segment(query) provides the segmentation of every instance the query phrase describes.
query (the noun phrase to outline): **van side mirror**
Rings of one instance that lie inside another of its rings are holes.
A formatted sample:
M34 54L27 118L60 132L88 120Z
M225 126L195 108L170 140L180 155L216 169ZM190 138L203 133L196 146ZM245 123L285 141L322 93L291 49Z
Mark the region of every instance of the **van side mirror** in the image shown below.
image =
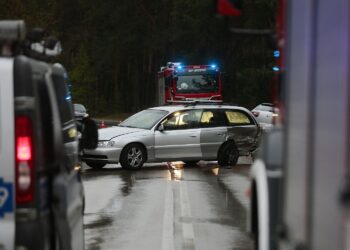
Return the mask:
M83 149L94 149L97 147L98 141L98 128L95 122L91 118L87 117L86 117L82 119L81 124L81 131L80 148Z

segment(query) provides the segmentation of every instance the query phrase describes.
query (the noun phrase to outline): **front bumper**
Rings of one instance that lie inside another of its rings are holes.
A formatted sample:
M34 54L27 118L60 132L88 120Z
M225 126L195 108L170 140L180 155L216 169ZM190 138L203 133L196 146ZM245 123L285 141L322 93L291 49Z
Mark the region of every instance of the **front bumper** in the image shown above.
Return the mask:
M118 163L122 149L113 147L111 148L104 148L100 147L93 150L88 150L86 148L83 152L82 160L85 161L101 162L108 163Z

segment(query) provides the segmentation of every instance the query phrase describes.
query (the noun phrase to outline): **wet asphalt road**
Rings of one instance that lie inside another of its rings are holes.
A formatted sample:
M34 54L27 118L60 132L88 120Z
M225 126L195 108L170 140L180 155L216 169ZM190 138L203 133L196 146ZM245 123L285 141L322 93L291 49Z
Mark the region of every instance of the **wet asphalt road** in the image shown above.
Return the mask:
M83 180L86 198L86 204L84 220L85 234L85 250L126 249L130 250L143 249L148 250L197 249L201 250L226 249L253 249L251 237L245 232L246 216L248 205L244 192L248 184L249 159L240 159L239 165L231 169L218 168L217 162L201 162L194 166L186 166L181 162L154 164L147 164L141 169L137 171L129 171L121 169L119 165L110 165L100 170L94 170L83 166Z

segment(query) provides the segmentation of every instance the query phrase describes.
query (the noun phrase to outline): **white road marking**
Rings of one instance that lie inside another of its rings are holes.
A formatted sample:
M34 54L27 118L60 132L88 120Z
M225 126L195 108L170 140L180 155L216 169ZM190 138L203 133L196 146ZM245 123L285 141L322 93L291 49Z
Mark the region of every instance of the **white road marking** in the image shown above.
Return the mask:
M180 185L180 195L181 213L182 217L191 219L192 218L190 205L188 195L187 187L187 183L185 182L181 182ZM194 231L192 222L188 222L184 221L183 223L182 221L182 228L185 246L186 249L195 249L194 236Z
M174 200L172 187L172 183L168 181L167 182L166 186L165 199L164 214L163 219L163 224L162 245L162 250L173 250L174 248L174 229L173 225L174 215Z

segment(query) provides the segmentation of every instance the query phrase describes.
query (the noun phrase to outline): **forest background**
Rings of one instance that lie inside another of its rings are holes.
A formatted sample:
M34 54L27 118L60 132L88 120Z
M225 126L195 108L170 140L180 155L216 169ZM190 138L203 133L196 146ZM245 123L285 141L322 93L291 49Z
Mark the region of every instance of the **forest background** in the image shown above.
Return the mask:
M272 35L250 35L232 32L232 28L247 29L275 29L275 16L276 0L243 0L241 17L221 18L215 13L215 0L106 0L102 1L82 0L0 0L0 19L24 19L27 25L27 30L37 27L44 28L49 34L57 37L62 42L63 54L55 59L67 68L72 85L73 102L85 104L92 116L103 116L120 113L132 113L148 107L157 105L156 95L157 87L157 71L169 61L178 61L184 64L217 64L224 73L223 101L251 108L262 102L271 102L271 92L273 73L272 68L274 63Z

